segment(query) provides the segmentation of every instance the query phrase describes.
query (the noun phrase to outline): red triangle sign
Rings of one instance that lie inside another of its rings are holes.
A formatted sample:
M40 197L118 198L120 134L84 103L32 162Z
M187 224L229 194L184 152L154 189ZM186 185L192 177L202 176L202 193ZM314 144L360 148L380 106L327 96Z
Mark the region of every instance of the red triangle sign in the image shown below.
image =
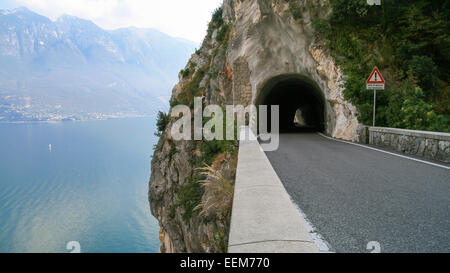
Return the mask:
M367 84L377 83L381 83L384 84L385 82L384 78L382 76L377 67L375 67L370 76L367 80Z

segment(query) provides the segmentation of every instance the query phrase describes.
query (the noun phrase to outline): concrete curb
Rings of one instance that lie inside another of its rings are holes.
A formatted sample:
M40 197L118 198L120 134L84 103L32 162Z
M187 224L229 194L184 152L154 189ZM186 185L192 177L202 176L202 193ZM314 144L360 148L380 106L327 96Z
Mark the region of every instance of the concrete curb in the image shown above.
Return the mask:
M318 249L307 229L304 221L295 207L276 173L254 135L245 127L240 131L252 135L254 140L241 140L240 143L233 204L228 249L228 253L319 253Z

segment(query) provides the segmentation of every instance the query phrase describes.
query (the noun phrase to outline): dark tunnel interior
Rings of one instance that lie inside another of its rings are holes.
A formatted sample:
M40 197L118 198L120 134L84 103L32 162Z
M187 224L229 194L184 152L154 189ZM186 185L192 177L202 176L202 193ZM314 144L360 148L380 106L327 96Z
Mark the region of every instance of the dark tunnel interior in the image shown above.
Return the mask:
M270 85L263 90L259 102L260 105L279 105L280 115L280 132L308 132L315 131L323 132L325 128L324 117L324 105L323 98L320 91L312 85L302 79L291 78L277 81L275 84ZM271 131L270 121L268 127L268 131ZM270 120L270 111L268 111L268 120Z

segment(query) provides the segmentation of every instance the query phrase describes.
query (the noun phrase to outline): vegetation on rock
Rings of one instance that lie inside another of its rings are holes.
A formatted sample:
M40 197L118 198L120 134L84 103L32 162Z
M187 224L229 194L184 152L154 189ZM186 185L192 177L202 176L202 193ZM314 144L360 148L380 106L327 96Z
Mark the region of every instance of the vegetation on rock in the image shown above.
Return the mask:
M207 38L211 38L212 34L213 34L214 30L219 29L224 23L223 16L223 11L222 7L218 7L213 13L212 18L209 24L208 25L207 34Z
M180 185L174 189L174 198L167 211L167 217L173 221L177 221L177 215L181 215L181 219L187 226L196 223L200 218L203 223L209 223L213 225L214 235L209 246L213 252L226 252L233 194L234 190L234 183L237 160L238 141L214 140L210 141L200 140L195 142L189 161L193 169L185 181L179 181ZM211 79L221 80L220 72L225 70L224 62L231 32L231 25L224 22L222 15L222 7L214 11L211 21L208 26L208 34L204 43L209 44L213 49L210 55L202 56L202 50L197 50L196 54L204 61L200 67L191 59L185 69L180 71L182 87L179 93L170 99L170 108L180 104L189 106L192 110L194 106L194 97L203 97L207 91ZM167 125L166 114L159 113L157 123L159 135L163 132ZM166 154L170 165L174 162L173 156L176 152L176 142ZM212 118L203 118L204 124ZM235 136L237 136L237 124L235 124ZM217 92L217 87L210 91ZM224 123L224 133L227 125ZM204 106L208 103L203 100Z
M157 132L154 134L157 136L161 136L165 130L169 121L170 118L169 115L161 111L159 111L157 117L156 125L157 129Z
M450 2L445 0L383 0L381 6L369 6L366 0L330 0L332 14L326 19L315 17L313 21L317 37L326 43L336 61L346 76L344 96L359 109L359 121L364 124L371 125L373 109L373 91L366 89L365 82L374 66L378 66L387 82L385 90L377 93L377 126L395 127L399 128L450 132L450 86L448 82L450 75L450 38L448 30L450 26Z
M201 175L208 178L200 181L205 190L211 192L211 196L202 201L195 209L200 210L200 215L207 215L211 213L215 213L220 219L226 219L230 217L234 190L234 181L231 179L224 176L221 172L216 170L211 166L205 165L205 167L197 168Z

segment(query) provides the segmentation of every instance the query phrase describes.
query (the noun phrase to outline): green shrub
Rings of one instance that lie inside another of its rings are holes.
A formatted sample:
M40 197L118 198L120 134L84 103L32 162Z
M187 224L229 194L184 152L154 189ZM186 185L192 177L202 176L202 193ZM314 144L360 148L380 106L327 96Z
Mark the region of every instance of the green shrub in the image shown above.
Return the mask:
M169 115L161 111L159 111L157 117L156 125L157 129L157 131L155 134L156 136L160 136L163 134L170 119Z
M200 89L199 85L202 80L204 77L209 66L209 64L208 64L201 68L195 73L193 78L184 86L184 90L177 96L176 100L181 104L187 105L193 108L194 98L195 97L200 96L202 90Z
M315 29L316 33L316 35L326 35L330 30L330 26L327 20L326 19L322 19L316 16L317 17L313 17L312 22L313 28Z
M211 165L213 161L217 155L223 152L226 152L231 153L235 148L236 143L235 141L221 140L213 140L209 141L204 141L201 143L200 150L202 154L202 156L198 158L194 164L197 166L202 166L200 165L206 164Z
M434 61L430 57L426 56L413 56L409 63L409 69L413 72L416 79L418 79L418 83L423 89L427 91L427 97L431 96L437 91L435 88L436 76L434 76L438 73L438 69Z
M333 22L345 22L354 21L364 17L368 14L370 6L367 4L367 0L331 0L332 10L333 10L332 19Z
M207 37L210 38L211 38L212 34L214 31L214 30L218 29L224 24L223 17L222 18L223 11L222 7L218 7L213 13L212 18L209 24L208 23Z
M211 78L215 79L219 76L219 72L215 70L213 71L212 71L209 73Z
M379 66L387 82L386 90L377 92L377 108L376 125L381 126L424 130L449 131L450 100L448 79L450 75L450 37L447 29L450 27L448 16L450 12L450 4L445 1L408 0L384 1L382 6L368 6L365 0L330 0L332 11L330 18L326 20L313 19L313 25L319 38L324 38L332 55L347 77L344 86L344 98L356 106L359 111L358 120L364 124L371 125L373 112L373 91L366 90L365 81L374 66Z
M415 86L410 80L397 87L396 92L389 97L389 105L393 106L385 110L388 120L390 121L391 127L402 128L406 128L416 130L438 131L449 132L450 130L450 121L447 115L438 114L433 110L433 106L425 101L426 96L420 87Z
M230 25L226 24L224 24L220 29L217 34L216 39L216 41L220 44L227 43L229 38L228 35L229 35Z
M168 216L170 219L174 218L176 211L177 206L175 205L173 205L169 207L169 211Z
M292 15L295 20L299 20L303 17L302 16L300 5L298 0L289 0L289 9Z
M189 76L190 74L190 69L188 68L185 69L180 71L183 78L185 78Z
M200 203L203 194L203 190L199 182L200 178L195 175L193 175L188 178L187 184L179 188L178 193L177 191L178 200L176 204L177 207L182 207L183 209L182 219L187 223L188 223L194 213L199 213L194 210Z

